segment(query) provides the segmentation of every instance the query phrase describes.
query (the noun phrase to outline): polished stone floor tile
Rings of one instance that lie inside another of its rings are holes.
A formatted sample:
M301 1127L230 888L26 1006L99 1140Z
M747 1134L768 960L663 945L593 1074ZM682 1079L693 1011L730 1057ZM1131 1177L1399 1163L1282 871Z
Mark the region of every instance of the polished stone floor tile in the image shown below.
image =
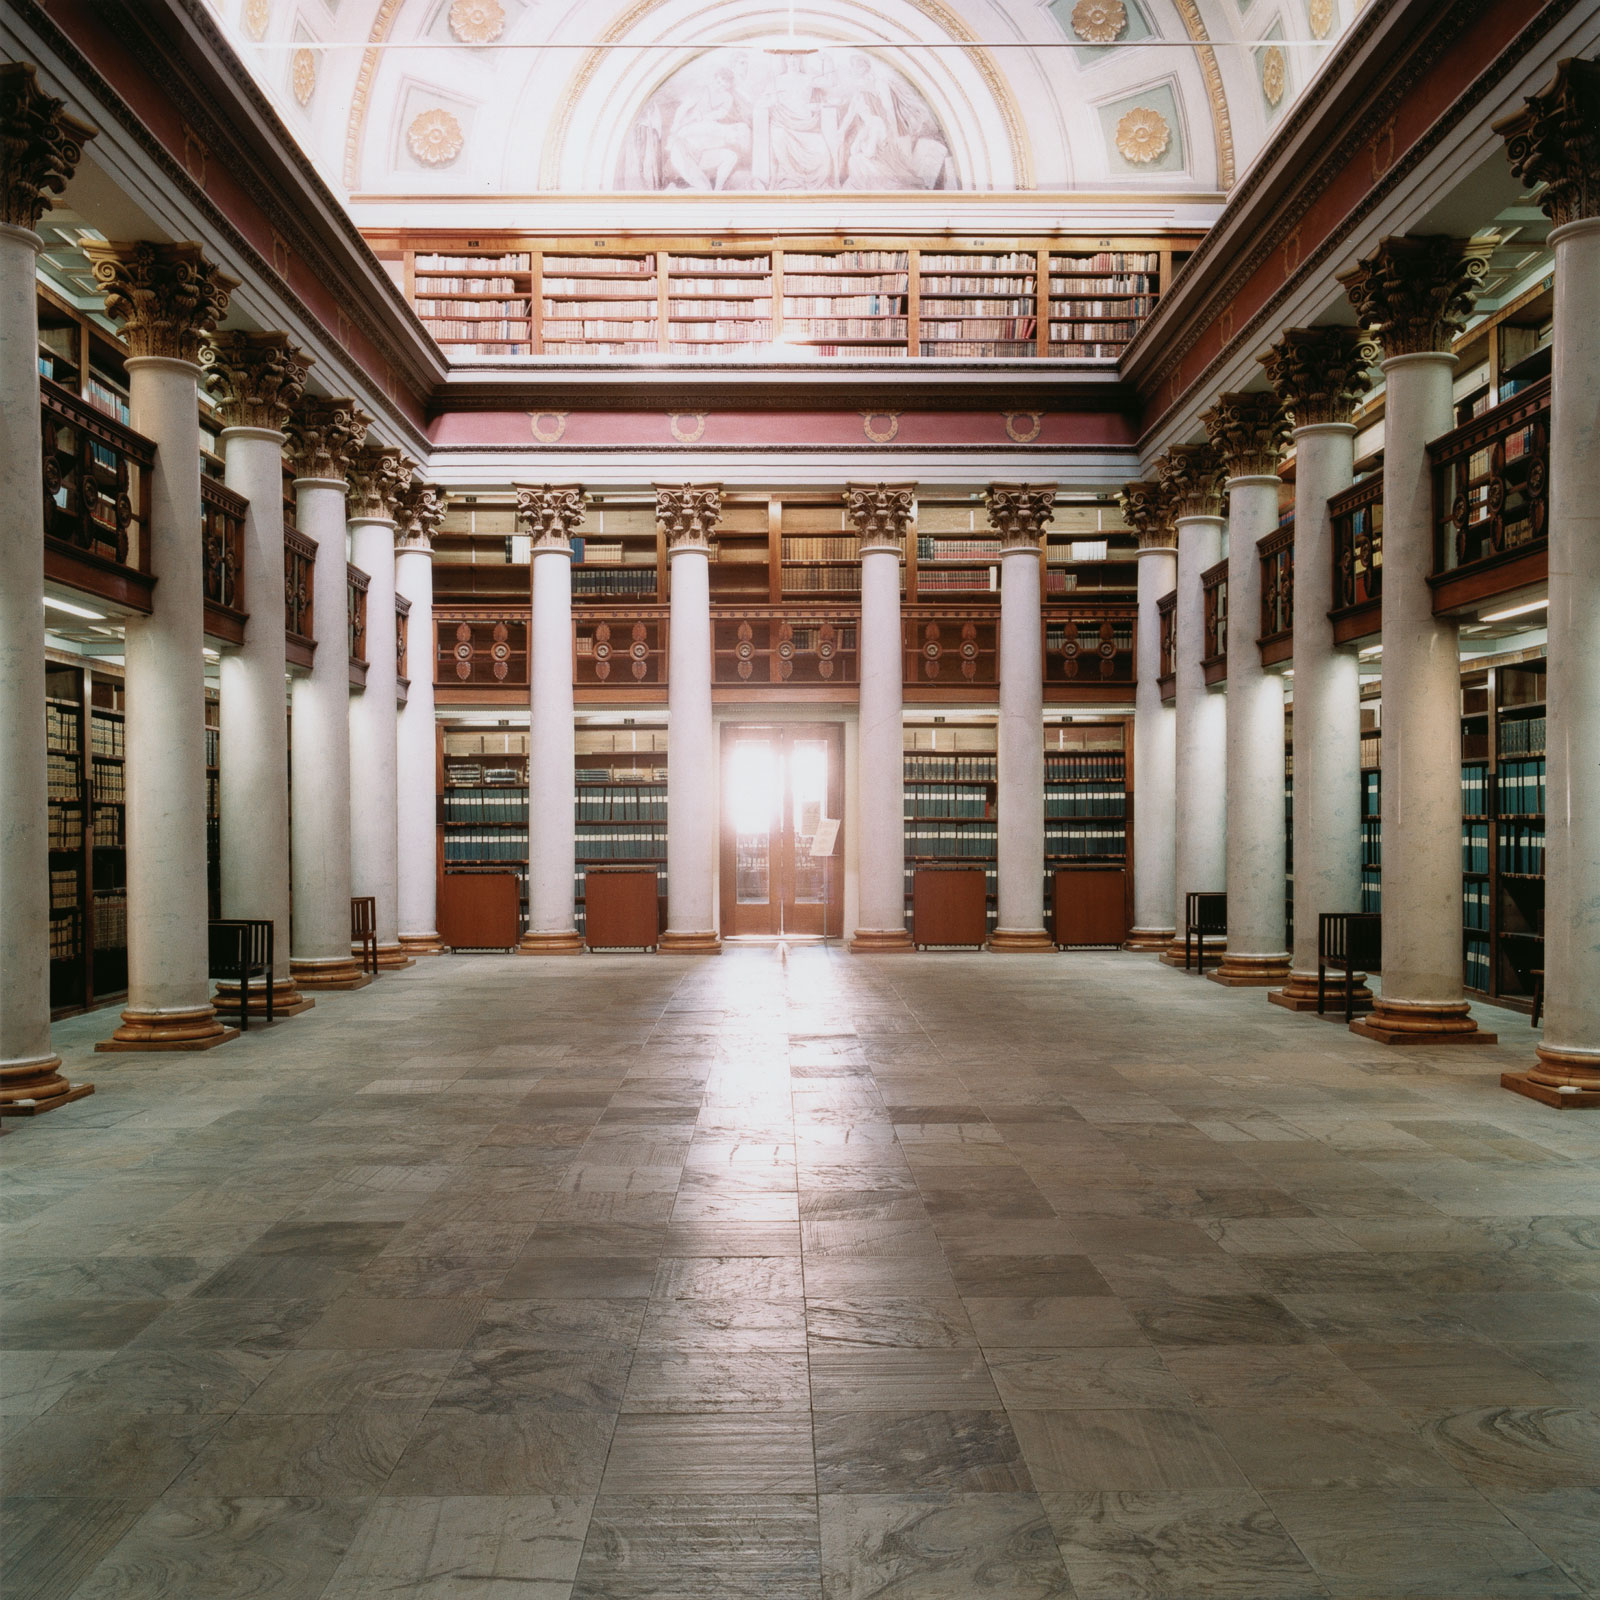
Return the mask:
M8 1600L66 1600L139 1518L144 1501L99 1498L87 1495L52 1498L8 1493L0 1503L0 1549L3 1553L4 1591Z
M1129 1407L1103 1410L1017 1411L1011 1413L1027 1464L1041 1493L1105 1487L1127 1490L1204 1489L1244 1486L1248 1481L1220 1438L1200 1415L1187 1410Z
M629 1414L618 1418L601 1487L603 1496L654 1496L732 1494L782 1495L814 1493L816 1485L811 1418L795 1413Z
M818 1485L822 1493L857 1494L889 1493L925 1489L998 1493L1032 1490L1033 1484L1010 1420L1003 1410L929 1410L896 1412L816 1413L815 1438Z

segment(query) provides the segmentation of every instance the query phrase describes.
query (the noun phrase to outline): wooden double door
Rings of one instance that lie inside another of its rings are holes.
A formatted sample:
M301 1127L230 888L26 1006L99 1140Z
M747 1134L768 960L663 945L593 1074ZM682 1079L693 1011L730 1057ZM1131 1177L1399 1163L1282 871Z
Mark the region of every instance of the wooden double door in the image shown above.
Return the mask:
M844 790L842 725L837 723L724 725L722 734L721 859L721 930L726 937L826 937L843 933L842 811Z

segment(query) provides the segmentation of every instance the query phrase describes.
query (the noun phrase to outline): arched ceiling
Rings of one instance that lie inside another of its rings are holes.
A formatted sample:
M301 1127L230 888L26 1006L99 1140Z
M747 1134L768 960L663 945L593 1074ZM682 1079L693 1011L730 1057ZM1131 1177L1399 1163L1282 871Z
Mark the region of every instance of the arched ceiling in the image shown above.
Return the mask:
M1361 0L216 0L238 51L328 180L365 222L418 220L470 199L486 227L504 207L544 195L612 217L665 194L715 199L723 212L818 192L919 198L923 223L940 208L969 222L977 213L950 196L1213 199L1237 180L1352 17Z

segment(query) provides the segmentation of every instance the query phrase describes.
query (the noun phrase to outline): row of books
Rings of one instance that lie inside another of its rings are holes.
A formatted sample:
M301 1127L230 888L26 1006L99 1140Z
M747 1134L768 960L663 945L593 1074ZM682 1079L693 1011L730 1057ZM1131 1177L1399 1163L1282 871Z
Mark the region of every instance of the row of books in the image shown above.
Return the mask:
M125 948L127 941L127 906L125 894L104 894L97 891L94 899L93 910L94 943L97 949Z
M121 764L114 762L96 762L93 767L92 780L92 793L95 804L109 806L124 803L126 799L125 780L125 769Z
M1112 300L1098 299L1051 299L1049 313L1052 319L1074 320L1095 319L1109 317L1144 317L1154 309L1155 301L1153 297L1120 297Z
M993 755L917 754L906 754L904 761L904 778L907 783L922 782L995 782L997 775L997 758Z
M468 357L524 356L533 353L531 342L489 342L449 341L451 345L451 358ZM585 347L568 350L547 349L546 353L589 354L604 353Z
M668 273L705 273L747 274L770 272L771 259L768 255L744 256L675 256L668 254L666 262Z
M792 318L905 317L907 309L903 296L894 294L862 293L841 293L832 295L785 295L782 302L783 315Z
M547 253L542 258L541 269L547 271L553 261L561 270L581 277L620 275L654 277L658 268L655 253L630 256L552 255Z
M926 568L918 571L917 585L919 592L997 592L999 587L999 567L944 570Z
M666 855L666 833L664 828L611 828L604 832L585 832L579 835L577 842L578 857L586 861L663 860Z
M738 322L675 323L670 330L669 348L724 344L733 345L766 343L772 336L772 324L770 320L747 320Z
M47 752L47 791L50 799L73 800L81 799L82 779L80 760L77 753L52 749Z
M856 535L783 535L782 550L785 559L799 561L822 560L855 560L859 553L859 542Z
M1364 865L1361 870L1360 909L1363 913L1381 913L1381 869L1374 865Z
M751 319L771 318L770 296L764 294L759 296L705 296L671 299L668 306L669 314L676 317Z
M1463 957L1463 981L1466 988L1481 992L1487 992L1490 984L1491 958L1491 948L1488 940L1468 937L1464 942Z
M856 250L829 254L817 254L800 252L785 254L785 275L792 271L804 272L903 271L909 266L908 252L889 250Z
M1498 753L1501 757L1533 754L1543 755L1546 745L1546 719L1543 713L1535 716L1502 718L1499 729Z
M1490 885L1486 878L1468 882L1463 885L1463 920L1466 928L1487 933L1490 929Z
M654 562L636 572L615 569L575 569L572 574L572 593L576 596L634 596L653 595L657 582Z
M656 321L652 318L638 320L593 320L571 321L566 320L546 321L543 326L544 337L561 340L634 340L654 331Z
M995 858L997 850L998 827L996 823L980 822L958 827L946 822L914 822L904 829L906 856L919 858L982 859Z
M1105 321L1051 320L1048 333L1052 340L1085 342L1128 341L1137 333L1140 325L1138 321Z
M652 354L658 351L658 344L653 336L646 340L575 341L569 338L552 341L547 337L543 346L543 354L559 356L631 356ZM486 348L483 353L494 353Z
M1504 815L1544 815L1546 803L1546 761L1541 757L1502 761L1498 776L1498 795L1500 811Z
M906 339L907 325L905 318L884 316L869 320L863 317L835 317L797 318L804 326L799 330L817 339L844 340L865 338L878 339Z
M1107 751L1088 753L1066 752L1047 752L1045 766L1046 781L1052 783L1079 783L1116 784L1120 789L1125 777L1125 754Z
M1047 820L1044 844L1046 858L1092 859L1121 858L1126 854L1125 828L1106 825L1065 828L1051 825Z
M1090 255L1078 256L1051 255L1051 271L1067 268L1080 273L1153 273L1159 271L1160 259L1158 252L1101 251Z
M471 305L471 311L477 315L472 320L487 318L519 318L525 320L531 315L529 300L523 298L510 300L482 300ZM454 299L437 300L431 299L417 299L413 307L421 318L446 318L466 316L468 308L461 301Z
M1486 766L1471 765L1461 768L1461 805L1464 816L1486 816L1489 811L1489 772Z
M1154 295L1158 285L1153 277L1142 274L1109 276L1050 276L1049 289L1052 296L1086 295Z
M207 726L205 730L205 766L212 768L220 767L220 729L214 726Z
M119 808L104 808L95 810L92 826L92 843L97 850L124 848L123 813Z
M926 340L940 341L973 339L1026 340L1033 338L1037 324L1032 315L1007 318L965 317L953 320L923 316L920 335Z
M998 539L970 538L948 538L919 535L917 541L917 554L919 562L940 560L947 561L988 561L998 558L1000 547Z
M1045 815L1047 819L1124 818L1126 814L1126 792L1120 787L1097 787L1045 792Z
M48 849L62 851L76 851L82 848L84 829L84 815L81 807L73 805L48 807Z
M782 588L785 593L831 592L852 592L859 589L859 569L853 566L836 568L818 567L785 567L782 571Z
M576 822L595 823L648 821L663 822L667 820L667 795L664 787L634 788L613 791L595 786L579 787L574 801Z
M954 272L973 271L981 273L1026 272L1034 270L1037 264L1036 254L1032 251L1012 251L990 254L924 252L920 257L920 265L923 272Z
M424 325L436 340L444 342L490 340L495 341L526 340L532 335L528 321L512 322L502 320L458 319L430 319Z
M1381 772L1373 770L1362 771L1361 778L1362 791L1361 808L1363 817L1377 818L1380 814L1381 796Z
M97 757L121 758L124 754L124 725L120 716L103 714L97 711L91 716L90 735L91 753Z
M446 862L525 862L528 854L527 835L519 829L478 829L446 832L444 840L444 858Z
M480 763L470 763L455 762L446 768L446 784L451 787L470 787L486 784L497 785L526 783L522 769L508 766L486 767Z
M642 304L654 307L659 297L654 279L635 284L611 280L604 280L546 277L541 284L542 309L545 315L572 315L572 305L579 304L591 308L620 304L626 313L634 307Z
M1498 832L1498 863L1500 872L1518 875L1541 876L1545 873L1546 835L1542 824L1503 823Z
M1490 867L1490 827L1488 821L1464 823L1462 835L1462 869L1464 873L1488 874Z
M77 707L47 703L46 727L47 749L53 752L61 752L75 757L79 750L79 723Z
M446 825L526 825L528 818L528 797L526 789L450 787L443 796L443 819Z
M1363 820L1361 825L1362 839L1362 865L1377 867L1381 865L1381 821L1374 819Z
M944 784L933 788L920 785L906 787L904 791L903 814L906 819L928 818L982 820L990 816L990 795L987 787L980 784Z
M926 340L920 346L919 354L926 357L961 358L992 358L1028 356L1034 353L1034 342L1001 341Z
M1124 347L1123 343L1053 342L1048 346L1048 354L1053 357L1074 360L1108 359L1120 356Z
M494 276L449 276L443 277L416 278L414 285L416 294L425 295L510 294L519 288L513 278ZM419 313L422 302L418 301Z
M475 256L455 256L433 253L416 255L414 265L417 272L497 271L504 272L526 272L531 270L531 256L525 252L511 252L494 257L481 255Z

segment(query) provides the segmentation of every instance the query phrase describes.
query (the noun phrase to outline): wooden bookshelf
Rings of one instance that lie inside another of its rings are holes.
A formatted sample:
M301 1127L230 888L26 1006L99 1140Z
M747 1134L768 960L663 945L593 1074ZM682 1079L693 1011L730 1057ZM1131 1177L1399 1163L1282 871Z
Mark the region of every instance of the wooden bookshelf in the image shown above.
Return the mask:
M975 496L947 499L918 497L912 577L916 601L938 603L954 596L962 603L987 600L998 602L1000 583L1000 541L997 532L990 526L982 499Z
M537 286L532 257L526 250L477 255L430 251L417 253L406 262L405 285L415 310L437 342L451 355L527 355L533 353L533 304Z
M663 254L666 296L665 347L668 351L705 356L745 356L772 341L774 330L774 253L732 256L669 252Z
M782 342L821 357L900 357L909 353L911 332L911 252L896 248L830 251L791 247L783 252L779 309Z
M655 520L653 505L640 500L636 503L594 503L586 509L582 532L573 539L572 591L574 604L614 604L621 600L641 604L654 604L662 589L663 543Z
M668 737L666 728L580 729L576 733L575 814L576 845L574 893L576 926L581 935L586 931L587 872L590 867L633 866L655 869L658 900L664 904L666 896L667 785Z
M779 504L780 584L777 600L808 600L820 595L855 597L860 592L860 563L859 538L839 496L818 503L785 499Z
M1137 595L1137 534L1125 524L1121 511L1116 505L1058 503L1046 532L1046 558L1043 592L1046 605L1054 598L1075 595Z
M1127 724L1125 719L1104 722L1049 725L1044 734L1044 859L1046 924L1054 917L1053 888L1058 873L1065 871L1125 871L1129 859L1127 789Z
M1381 733L1375 708L1363 706L1361 713L1360 756L1360 827L1361 831L1360 910L1364 913L1382 913L1381 883L1382 849L1381 797L1382 787L1381 762Z
M922 250L918 254L918 352L924 356L955 358L1033 357L1039 354L1040 275L1043 252L1024 249L1000 251Z
M1154 309L1165 281L1170 277L1170 264L1157 249L1104 249L1089 253L1052 252L1048 259L1048 297L1041 321L1047 323L1045 354L1076 360L1116 359Z
M445 876L489 873L512 874L518 879L519 929L526 924L528 851L528 733L446 727L442 733L440 816L442 832L442 870Z
M907 722L903 733L906 926L911 931L915 872L920 868L955 866L980 868L985 874L988 928L992 931L997 917L998 763L997 727L992 723L949 725Z
M206 849L209 916L214 919L221 917L220 848L221 839L220 816L220 779L221 759L220 736L220 706L218 690L207 688L205 697Z
M710 598L713 604L769 604L772 585L775 504L766 495L731 495L723 497L721 519L712 540L709 570Z

